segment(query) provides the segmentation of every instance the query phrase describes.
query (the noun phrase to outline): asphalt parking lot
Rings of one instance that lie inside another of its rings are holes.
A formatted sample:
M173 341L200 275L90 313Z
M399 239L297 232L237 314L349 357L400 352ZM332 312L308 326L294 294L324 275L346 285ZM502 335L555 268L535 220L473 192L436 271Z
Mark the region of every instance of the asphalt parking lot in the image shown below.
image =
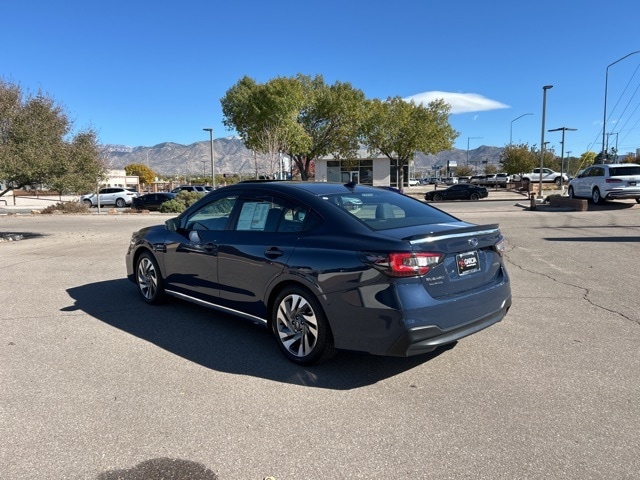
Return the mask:
M18 240L0 242L0 319L2 335L0 354L0 477L8 479L259 479L272 476L279 480L348 478L441 479L636 479L640 470L640 321L637 266L640 249L640 205L621 201L589 212L527 211L509 202L440 203L438 207L475 224L499 222L507 241L506 261L512 281L513 307L503 322L431 355L401 359L342 352L327 364L305 369L287 362L264 328L176 300L158 308L145 305L125 276L124 257L131 231L169 218L163 215L0 215L0 231Z

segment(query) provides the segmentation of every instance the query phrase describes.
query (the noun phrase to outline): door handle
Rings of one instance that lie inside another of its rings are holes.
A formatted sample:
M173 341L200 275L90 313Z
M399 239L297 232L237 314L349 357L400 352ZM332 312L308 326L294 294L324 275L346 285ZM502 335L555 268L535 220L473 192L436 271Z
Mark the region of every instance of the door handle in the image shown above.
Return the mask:
M269 258L276 258L281 256L285 253L283 251L276 247L270 247L265 250L265 256Z

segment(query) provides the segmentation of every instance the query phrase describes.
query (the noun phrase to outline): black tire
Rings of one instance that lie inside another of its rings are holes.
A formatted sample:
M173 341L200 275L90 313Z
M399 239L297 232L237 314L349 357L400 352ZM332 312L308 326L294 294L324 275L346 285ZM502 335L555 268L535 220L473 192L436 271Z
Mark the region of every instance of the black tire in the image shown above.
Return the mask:
M561 177L557 177L554 181L554 184L555 182L556 186L560 186L561 182L562 182L562 178Z
M600 193L599 189L596 186L592 192L592 200L594 204L599 204L603 203L603 200Z
M160 304L164 298L164 288L162 276L155 258L148 252L143 252L137 259L135 267L135 277L136 283L139 292L145 302L151 304Z
M433 200L437 202L442 201L442 195L440 194L434 194L433 196Z
M122 198L117 198L115 203L116 207L120 208L124 208L126 205L126 201Z
M91 200L87 199L83 200L83 203L86 207L91 208L93 206Z
M282 290L274 301L271 314L271 326L279 347L285 356L294 363L307 366L320 363L329 359L335 354L333 338L329 325L323 310L318 300L309 290L296 286L289 286Z
M568 190L568 195L571 199L575 198L574 190L572 186L570 186Z
M636 198L636 200L635 198L636 202L640 204L640 198Z
M480 197L479 196L477 193L471 193L470 198L470 200L475 201L479 200Z

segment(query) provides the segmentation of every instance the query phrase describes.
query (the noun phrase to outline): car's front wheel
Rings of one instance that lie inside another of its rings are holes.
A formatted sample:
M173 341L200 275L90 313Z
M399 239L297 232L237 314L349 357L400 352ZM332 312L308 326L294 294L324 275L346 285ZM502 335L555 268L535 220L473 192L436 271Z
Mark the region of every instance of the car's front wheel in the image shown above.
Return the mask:
M575 195L574 190L572 186L570 186L568 190L568 195L571 199L575 198Z
M87 199L85 199L84 201L83 199L83 203L86 207L90 208L92 207L92 203L91 200Z
M562 178L561 177L557 177L554 181L556 185L556 186L560 186L561 182L562 182Z
M333 339L327 319L317 298L309 291L297 286L289 286L279 293L273 305L271 323L278 345L286 357L293 362L302 365L310 365L319 363L330 358L335 352Z
M163 300L164 294L164 289L162 277L157 263L154 257L149 252L144 252L137 259L135 272L135 277L138 290L144 301L150 304L158 304Z
M442 195L440 194L434 194L433 199L433 200L437 202L442 201Z

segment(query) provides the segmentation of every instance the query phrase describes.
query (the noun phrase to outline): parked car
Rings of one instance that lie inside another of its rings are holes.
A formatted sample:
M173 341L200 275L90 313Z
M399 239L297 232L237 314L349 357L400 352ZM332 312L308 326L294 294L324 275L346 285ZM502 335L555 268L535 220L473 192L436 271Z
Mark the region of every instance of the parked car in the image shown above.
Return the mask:
M590 198L595 204L614 199L634 199L640 204L640 164L601 164L593 165L587 168L569 183L568 194L570 198Z
M420 180L411 178L411 179L408 180L408 185L411 187L420 185Z
M425 201L431 201L454 200L473 200L475 201L488 196L488 191L486 187L472 184L457 184L447 188L447 189L439 191L430 191L425 194Z
M469 182L471 184L480 185L484 185L484 184L486 180L486 175L474 175L470 177Z
M506 187L512 180L510 175L506 173L495 173L497 174L487 175L485 179L485 185L490 186L498 187L498 186L502 187Z
M162 204L167 201L174 199L176 195L175 193L167 192L160 192L156 193L149 193L138 197L133 200L132 204L132 208L139 210L159 210Z
M167 295L197 303L268 326L285 357L298 364L309 365L330 358L337 349L350 349L381 355L404 356L422 354L451 343L502 320L511 305L510 281L503 261L504 239L497 224L479 226L460 220L414 198L370 186L322 182L250 181L217 189L162 225L147 227L133 234L126 255L127 277L134 282L144 303L157 304ZM345 208L345 204L353 205L357 198L359 209Z
M171 190L171 193L176 193L176 194L182 191L196 192L205 194L209 192L205 186L199 185L185 185L181 186L178 186Z
M562 182L568 183L569 180L566 174L554 171L548 168L543 168L541 173L541 168L535 168L532 172L523 174L522 179L523 182L527 182L534 183L542 181L544 183L554 183L559 186ZM542 178L540 181L540 176Z
M132 189L117 187L101 188L96 196L96 194L88 194L81 197L81 202L90 207L98 206L98 200L101 206L105 205L114 205L119 208L122 208L132 204L133 199L137 197L138 193Z

